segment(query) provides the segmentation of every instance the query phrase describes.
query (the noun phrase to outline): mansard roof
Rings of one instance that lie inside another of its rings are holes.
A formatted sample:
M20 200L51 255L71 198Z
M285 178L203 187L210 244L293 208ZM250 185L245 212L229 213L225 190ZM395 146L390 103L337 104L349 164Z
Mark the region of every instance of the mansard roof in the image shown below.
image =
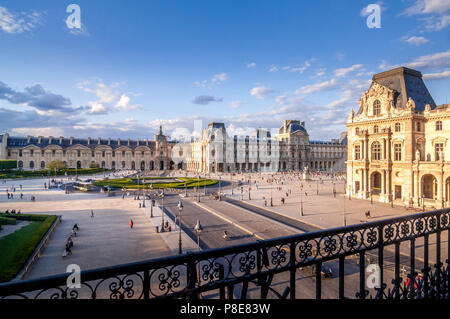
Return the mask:
M37 137L8 137L7 146L11 148L21 148L29 146L34 145L38 147L43 148L50 146L56 146L64 148L68 148L77 145L81 145L89 148L94 149L100 146L105 146L113 148L111 149L116 149L120 147L127 147L133 149L135 149L140 146L147 146L146 140L130 140L128 145L128 140L121 140L119 146L119 140L115 140L111 139L110 141L104 139L100 139L100 143L98 143L98 139L91 139L89 144L87 139L73 138L71 144L69 138L62 138L61 143L60 142L60 138L56 137L52 138L50 143L50 138L46 137L41 137L40 139ZM148 147L153 148L155 147L155 141L148 141Z
M436 106L436 105L423 81L421 72L404 67L400 67L380 73L374 75L372 81L395 91L394 107L399 108L405 108L409 98L412 98L415 104L415 109L419 111L424 111L427 104L429 104L433 110Z

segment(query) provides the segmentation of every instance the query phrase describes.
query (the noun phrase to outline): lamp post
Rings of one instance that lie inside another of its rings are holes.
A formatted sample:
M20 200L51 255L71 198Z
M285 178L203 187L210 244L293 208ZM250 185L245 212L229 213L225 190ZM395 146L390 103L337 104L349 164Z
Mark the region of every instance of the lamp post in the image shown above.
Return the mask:
M300 215L302 216L304 215L303 208L303 197L302 193L303 195L302 186L300 192L301 199L300 204L301 204L301 208Z
M179 216L178 221L179 225L179 254L182 254L182 247L181 230L181 225L182 211L184 207L181 200L180 200L177 206L179 211Z
M197 192L198 194L198 202L200 202L200 177L198 174Z
M251 177L249 177L248 184L248 199L251 200L251 194L250 196L251 188Z
M145 181L145 177L143 177L142 193L143 199L142 208L145 208L145 195L144 188L146 188Z
M346 224L346 214L345 216L346 211L344 210L346 210L345 203L345 193L343 197L344 202L343 207L343 224L345 228Z
M271 191L270 206L273 207L273 176L272 174L271 184L270 191Z
M199 252L200 250L199 241L201 233L203 230L202 224L201 226L199 219L197 222L195 226L194 227L195 233L196 231L197 239L197 247ZM198 263L197 268L197 280L199 284L200 282L200 263Z
M317 189L317 195L319 195L319 189L318 188L319 184L319 180L317 180L317 185L316 183Z
M161 197L162 199L162 205L161 210L162 216L161 227L161 231L159 232L165 232L164 223L164 198L165 194L164 193L164 189L163 189Z

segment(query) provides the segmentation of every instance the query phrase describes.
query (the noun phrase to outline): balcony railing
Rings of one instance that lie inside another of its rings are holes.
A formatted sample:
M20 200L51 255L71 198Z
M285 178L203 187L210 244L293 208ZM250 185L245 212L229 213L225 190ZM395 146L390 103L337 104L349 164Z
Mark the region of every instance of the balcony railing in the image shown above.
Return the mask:
M0 284L0 298L61 299L97 299L210 298L221 299L320 298L329 296L328 292L334 289L337 298L418 299L445 299L449 297L449 261L441 262L441 256L450 254L450 208L407 216L279 238L223 248L215 249L81 272L81 288L72 288L66 284L72 274L64 274L43 278ZM323 279L323 265L335 263L338 269L332 278ZM368 256L375 261L371 269L376 269L376 285L370 285Z

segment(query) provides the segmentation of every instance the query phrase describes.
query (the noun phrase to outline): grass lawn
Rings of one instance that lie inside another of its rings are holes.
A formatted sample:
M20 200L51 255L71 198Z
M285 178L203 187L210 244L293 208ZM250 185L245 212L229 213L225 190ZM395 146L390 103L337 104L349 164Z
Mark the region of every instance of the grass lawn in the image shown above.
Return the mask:
M11 234L4 237L0 238L0 282L4 282L12 280L18 273L22 267L53 223L57 216L49 215L21 215L16 218L22 220L29 220L30 224ZM4 217L5 213L0 215ZM8 215L9 218L12 215Z
M177 182L161 182L153 183L153 189L172 188L184 188L186 183L186 188L191 188L199 186L202 187L206 184L206 186L216 185L218 182L217 180L209 179L200 179L200 181L196 178L174 177L165 177L167 178L156 177L150 178L145 178L145 184L137 184L137 178L127 178L117 179L103 180L94 182L94 185L99 186L108 186L108 185L112 188L116 188L123 189L121 188L132 189L150 189L150 185L148 181L152 179L158 179L156 180L167 179L177 179L181 181Z

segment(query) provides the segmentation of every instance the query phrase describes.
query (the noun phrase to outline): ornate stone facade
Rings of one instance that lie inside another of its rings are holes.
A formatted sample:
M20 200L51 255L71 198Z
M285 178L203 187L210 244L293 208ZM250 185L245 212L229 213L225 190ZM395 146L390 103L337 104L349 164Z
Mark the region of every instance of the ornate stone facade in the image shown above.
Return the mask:
M260 129L247 136L227 136L224 123L210 123L208 127L203 130L201 139L190 143L190 157L187 161L187 170L204 173L215 172L274 172L279 171L302 170L307 166L311 170L318 170L330 172L345 172L345 162L347 150L345 133L339 140L334 140L327 142L309 140L309 136L305 128L305 123L295 120L285 120L276 137L272 138L269 131Z
M374 75L370 88L364 93L359 101L359 109L356 115L352 109L347 122L348 133L347 192L359 198L409 205L433 207L438 208L450 205L450 162L445 160L450 158L450 148L447 141L450 137L450 104L437 106L423 82L421 72L401 67Z
M100 139L78 139L73 137L67 138L61 137L57 138L53 137L11 137L7 134L0 135L0 158L17 160L19 168L30 170L45 168L48 163L54 160L59 160L65 162L69 168L89 168L92 162L98 163L101 167L109 169L126 169L159 170L182 168L183 162L178 167L171 159L172 149L175 143L168 141L166 136L162 134L162 128L160 128L159 133L154 136L154 141L142 140Z

